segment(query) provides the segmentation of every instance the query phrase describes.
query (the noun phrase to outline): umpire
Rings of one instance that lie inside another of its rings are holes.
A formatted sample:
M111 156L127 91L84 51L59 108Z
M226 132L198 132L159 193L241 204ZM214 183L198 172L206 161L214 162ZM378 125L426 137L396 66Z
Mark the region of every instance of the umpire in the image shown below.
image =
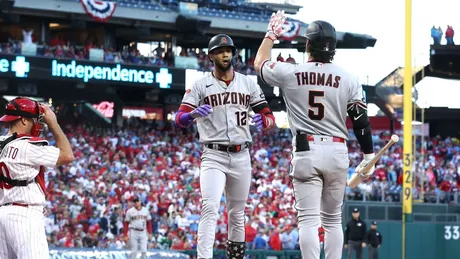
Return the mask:
M366 231L367 231L366 227L366 223L359 218L360 214L358 208L354 208L352 214L352 219L348 222L346 227L344 241L345 239L345 245L344 247L348 249L347 259L352 259L353 250L356 252L356 259L362 259L362 248L366 247L365 239Z
M368 250L368 259L378 259L379 257L379 249L382 243L382 236L378 230L377 232L377 222L373 221L369 231L368 231L366 235L365 242L369 245Z

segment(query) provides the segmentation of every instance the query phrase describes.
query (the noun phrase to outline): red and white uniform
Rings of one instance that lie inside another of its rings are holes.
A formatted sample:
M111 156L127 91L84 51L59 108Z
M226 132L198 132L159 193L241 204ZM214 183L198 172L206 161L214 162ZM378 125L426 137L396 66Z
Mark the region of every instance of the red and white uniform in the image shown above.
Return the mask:
M5 145L1 151L0 156L0 174L9 179L24 181L28 182L28 186L14 186L4 182L0 182L0 229L4 230L0 232L0 258L35 258L39 259L44 258L49 258L49 253L45 230L43 212L43 207L45 200L46 191L45 187L44 174L45 167L55 167L61 151L57 148L52 146L48 146L48 142L43 139L26 136L20 136ZM9 136L1 136L0 141L6 140Z

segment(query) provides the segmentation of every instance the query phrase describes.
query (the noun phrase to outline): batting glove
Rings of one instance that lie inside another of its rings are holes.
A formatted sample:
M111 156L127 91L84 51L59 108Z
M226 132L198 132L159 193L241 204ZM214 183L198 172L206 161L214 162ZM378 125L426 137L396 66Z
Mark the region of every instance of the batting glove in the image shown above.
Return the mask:
M265 36L265 38L267 38L273 41L274 41L281 37L287 30L288 29L283 28L283 24L285 23L286 19L285 13L283 9L282 11L278 10L276 14L274 12L271 17L267 28L267 32Z
M375 157L375 154L373 153L369 154L364 154L364 158L362 162L357 166L355 172L359 174L362 177L360 178L366 179L368 178L374 173L375 169L375 165L374 165L369 169L366 171L362 171L365 166Z
M262 130L264 126L264 118L261 114L257 113L258 114L255 114L251 116L252 122L253 123L254 123L258 130Z
M190 111L190 116L193 118L200 118L205 117L212 113L213 112L212 107L212 106L205 104L207 105L204 105L200 106L191 112Z

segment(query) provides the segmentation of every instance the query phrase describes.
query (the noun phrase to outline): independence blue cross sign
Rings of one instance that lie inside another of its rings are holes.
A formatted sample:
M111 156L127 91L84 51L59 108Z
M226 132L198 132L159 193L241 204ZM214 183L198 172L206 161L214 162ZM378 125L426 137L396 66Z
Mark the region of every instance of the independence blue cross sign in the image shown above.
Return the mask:
M11 71L14 72L15 72L15 76L19 78L23 78L27 77L27 73L31 72L30 71L30 63L26 61L25 57L23 56L17 56L15 61L12 61L11 64Z
M170 84L172 83L172 75L167 68L161 68L159 72L156 73L156 83L158 83L160 88L171 88Z

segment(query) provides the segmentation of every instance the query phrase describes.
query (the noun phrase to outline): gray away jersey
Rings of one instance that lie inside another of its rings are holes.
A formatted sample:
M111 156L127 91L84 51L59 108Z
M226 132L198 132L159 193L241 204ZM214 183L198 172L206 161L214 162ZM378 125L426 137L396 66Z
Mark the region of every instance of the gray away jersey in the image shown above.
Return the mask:
M200 142L205 143L238 144L242 144L246 142L252 142L252 138L249 130L250 122L249 112L251 107L255 107L266 102L265 97L260 87L248 77L235 71L234 78L227 88L224 83L215 78L211 73L196 81L191 88L187 90L183 97L182 104L195 110L200 105L208 104L212 106L213 111L208 117L196 119L200 138Z
M299 130L310 134L340 137L348 140L348 133L346 125L347 110L355 107L359 109L367 109L363 94L363 90L357 78L345 71L340 67L331 63L319 63L311 62L299 65L287 63L269 61L265 61L262 67L261 76L262 80L270 85L280 87L282 90L287 109L288 120L293 136Z

